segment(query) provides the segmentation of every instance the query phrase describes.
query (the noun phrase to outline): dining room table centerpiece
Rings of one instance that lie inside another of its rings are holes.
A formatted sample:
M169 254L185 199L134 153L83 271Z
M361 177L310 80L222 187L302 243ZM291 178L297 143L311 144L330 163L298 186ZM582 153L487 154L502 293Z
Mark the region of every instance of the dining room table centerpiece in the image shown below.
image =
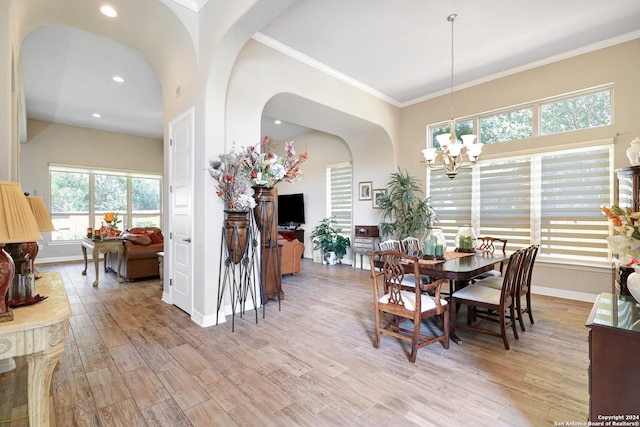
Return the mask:
M640 213L628 207L624 209L616 205L609 207L602 207L601 211L612 223L612 232L605 238L610 245L614 254L623 265L634 268L634 272L627 277L627 287L636 300L640 303Z
M217 160L210 161L210 174L216 182L217 186L216 194L223 200L225 216L224 223L224 234L229 256L236 265L241 261L246 251L248 243L250 221L248 217L249 212L257 205L252 194L251 181L248 167L250 158L246 150L236 151L234 147L229 153L220 154Z

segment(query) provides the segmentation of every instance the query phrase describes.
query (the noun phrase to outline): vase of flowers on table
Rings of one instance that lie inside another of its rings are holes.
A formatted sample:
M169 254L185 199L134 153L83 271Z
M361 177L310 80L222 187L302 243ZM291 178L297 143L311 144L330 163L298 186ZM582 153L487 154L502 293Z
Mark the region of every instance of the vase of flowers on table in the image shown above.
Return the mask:
M248 243L249 220L248 214L255 206L255 201L252 195L251 182L248 171L249 156L245 151L237 152L233 149L228 153L219 155L217 160L210 162L210 175L216 180L217 186L216 194L223 200L225 215L224 225L226 245L230 259L237 265L244 256Z
M627 277L627 287L635 299L640 303L640 260L640 223L640 212L635 212L630 208L623 209L614 204L611 208L602 207L603 214L612 221L613 231L606 239L609 243L620 262L626 266L634 268L634 272Z

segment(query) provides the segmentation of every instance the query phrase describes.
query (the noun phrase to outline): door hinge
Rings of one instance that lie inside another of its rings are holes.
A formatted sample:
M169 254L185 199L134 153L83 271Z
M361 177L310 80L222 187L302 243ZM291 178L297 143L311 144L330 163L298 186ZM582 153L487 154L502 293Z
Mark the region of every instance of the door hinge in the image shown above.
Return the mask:
M169 233L169 238L172 239L172 232Z
M172 146L173 140L171 137L169 141L170 142L170 146Z
M172 279L170 279L169 281L169 285L171 288L172 284Z
M170 193L174 192L173 191L172 185L170 185L169 188Z

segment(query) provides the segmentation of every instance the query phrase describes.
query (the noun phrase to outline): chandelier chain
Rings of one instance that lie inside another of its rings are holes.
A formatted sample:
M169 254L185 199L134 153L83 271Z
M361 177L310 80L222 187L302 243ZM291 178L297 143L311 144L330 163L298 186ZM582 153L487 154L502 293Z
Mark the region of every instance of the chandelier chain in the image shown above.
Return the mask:
M450 108L450 112L451 126L454 126L454 23L458 16L457 14L450 14L447 19L451 22L451 47L450 51L451 55L451 62L450 85L450 102L451 100Z

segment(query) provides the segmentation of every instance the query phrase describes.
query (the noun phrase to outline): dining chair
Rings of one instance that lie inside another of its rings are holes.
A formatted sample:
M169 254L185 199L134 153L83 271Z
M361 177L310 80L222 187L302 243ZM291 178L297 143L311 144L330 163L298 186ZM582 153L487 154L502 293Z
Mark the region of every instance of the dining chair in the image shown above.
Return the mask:
M420 246L420 242L418 238L414 237L407 237L401 241L401 245L404 253L406 253L412 256L419 257L422 255L422 250Z
M531 281L533 269L539 248L539 245L532 245L524 249L524 258L520 266L520 271L517 277L517 282L515 291L516 299L516 314L522 331L526 331L523 319L524 314L528 312L530 323L534 325L534 321L531 308ZM495 289L501 289L503 282L502 277L489 277L476 282L478 285L491 287ZM526 307L522 308L522 299L524 298L526 302Z
M493 254L497 250L501 250L503 254L507 252L506 251L507 239L504 239L487 236L484 236L477 239L478 242L477 249L483 250ZM495 268L480 275L475 278L474 280L482 279L487 277L496 276L501 276L504 270L504 262L499 263L499 268Z
M502 279L502 287L498 289L488 286L482 286L481 282L485 279L479 281L455 292L451 296L451 335L455 335L455 329L467 330L489 335L501 337L506 350L510 349L507 337L507 327L512 328L515 339L519 339L515 321L516 317L516 302L515 293L518 280L518 275L521 271L520 266L524 258L525 251L521 249L511 254ZM458 305L467 305L467 324L458 324L456 318ZM496 332L492 329L478 327L482 320L497 321L500 325L500 333ZM485 309L485 312L478 312L477 308Z
M397 252L403 252L403 249L402 244L400 240L389 239L381 242L378 244L380 251L393 250Z
M380 348L381 334L386 334L407 342L411 343L411 351L409 355L409 361L415 363L418 349L436 342L441 342L445 349L449 349L449 314L447 301L440 296L440 288L445 279L439 279L428 285L421 285L418 281L419 273L418 258L394 251L368 251L368 255L371 263L375 315L375 329L374 348ZM432 325L434 337L422 332L422 320L437 316L442 316L442 333L435 331L436 326ZM413 288L408 289L402 284L405 277L405 270L411 271L415 281ZM421 292L421 287L425 287L427 292L433 292L434 296ZM413 325L410 329L403 324L407 321L411 321ZM376 270L376 261L378 266L382 263L380 270Z

